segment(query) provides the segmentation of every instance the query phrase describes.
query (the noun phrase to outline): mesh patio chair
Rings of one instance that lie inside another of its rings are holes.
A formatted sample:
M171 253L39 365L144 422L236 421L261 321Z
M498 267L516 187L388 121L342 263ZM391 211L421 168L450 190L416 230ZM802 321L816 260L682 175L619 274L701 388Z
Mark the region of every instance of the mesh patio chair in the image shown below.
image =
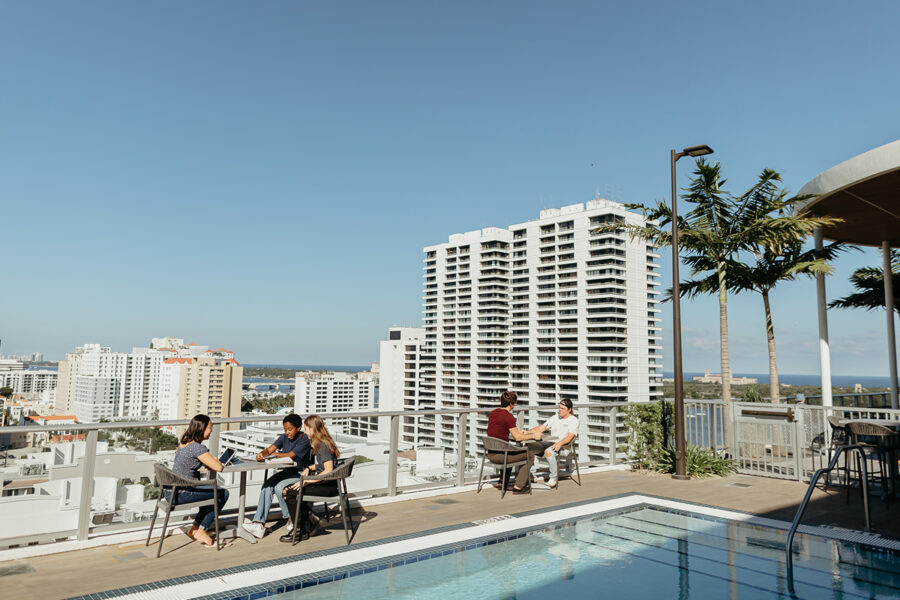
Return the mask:
M338 511L340 508L338 500L336 500L337 496L323 496L321 500L323 504L326 520L330 521L337 512L336 510L333 515L328 503L338 503ZM355 463L355 456L348 457L342 457L337 459L335 468L342 467L346 462ZM346 478L352 477L353 464L351 464ZM310 496L305 496L306 500L310 500ZM317 502L320 500L315 500L312 502Z
M574 445L575 439L561 447L557 458L559 466L559 477L568 476L571 480L576 482L580 487L582 483L577 457L577 453ZM574 466L574 475L573 472L573 464ZM577 474L577 480L575 477Z
M889 482L895 470L890 462L894 457L900 443L900 435L897 431L885 426L869 423L851 422L847 425L852 443L862 446L865 456L863 460L870 458L878 461L879 469L879 477L885 502L888 506L890 497ZM861 458L857 454L856 461L856 472L861 474L860 462ZM873 470L867 470L874 482L875 476ZM869 481L863 482L859 485L868 485ZM849 485L848 487L848 500L849 498Z
M559 452L556 457L558 465L558 480L567 477L580 486L582 485L580 472L577 460L577 455L574 444L574 439L561 447ZM558 484L554 489L558 490L560 486ZM542 455L543 460L547 460L546 456Z
M527 448L523 446L516 446L506 441L489 436L482 437L483 447L483 451L478 488L476 493L480 493L483 486L483 474L485 463L488 460L494 468L500 470L501 486L501 499L505 496L508 482L507 470L513 467L521 467L528 464L527 458L513 461L510 461L510 455L525 453L527 452ZM503 454L503 462L499 463L488 458L488 453L495 454Z
M167 467L161 464L154 464L156 483L161 487L159 496L154 508L147 540L145 545L149 546L158 513L161 509L166 512L157 552L157 558L161 556L161 551L172 509L187 510L212 505L214 509L215 540L217 551L221 549L219 530L218 493L218 482L214 473L211 478L199 481L182 477ZM213 486L213 497L207 500L189 503L177 503L177 490L181 489L199 486ZM165 497L167 488L170 492L170 500Z
M351 544L352 536L355 532L350 511L346 480L351 476L355 460L355 456L344 459L339 459L337 467L330 472L319 475L302 477L301 481L312 481L316 482L329 481L337 481L337 488L333 495L305 494L303 485L297 493L297 503L293 519L294 527L292 531L292 545L296 545L299 540L301 507L303 502L325 502L327 514L327 504L337 502L341 512L347 545Z

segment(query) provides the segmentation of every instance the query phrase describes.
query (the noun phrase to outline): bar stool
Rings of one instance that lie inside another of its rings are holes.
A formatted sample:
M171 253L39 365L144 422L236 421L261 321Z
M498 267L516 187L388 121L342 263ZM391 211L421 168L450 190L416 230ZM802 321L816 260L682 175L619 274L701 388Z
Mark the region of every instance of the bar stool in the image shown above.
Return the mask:
M831 436L829 446L827 463L830 463L833 449L839 446L843 446L849 444L849 433L846 426L841 423L842 418L834 416L828 416L827 420L831 427ZM844 485L849 486L849 476L848 457L845 453L843 470L844 474ZM827 488L830 483L831 472L825 476L825 487Z
M849 422L847 426L853 443L861 445L867 458L877 458L879 466L879 474L883 495L886 505L889 504L890 495L889 482L895 470L889 461L895 460L894 455L900 441L900 434L888 427L871 423ZM859 455L856 457L857 473L861 472ZM870 470L873 482L876 475ZM866 486L869 481L860 483Z

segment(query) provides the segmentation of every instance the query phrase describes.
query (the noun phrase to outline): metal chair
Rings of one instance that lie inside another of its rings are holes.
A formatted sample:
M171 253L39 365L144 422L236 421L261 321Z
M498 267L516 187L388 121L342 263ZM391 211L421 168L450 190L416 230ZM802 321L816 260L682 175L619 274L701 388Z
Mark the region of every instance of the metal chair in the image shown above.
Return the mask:
M490 460L492 466L496 469L501 469L501 500L505 495L509 477L507 476L508 470L514 467L521 467L528 464L527 458L514 461L509 461L509 456L517 454L526 453L528 449L522 446L516 446L506 441L489 436L482 437L483 451L478 487L476 493L480 493L483 486L483 473L486 460ZM503 454L503 461L502 465L487 457L488 453L497 454Z
M562 479L562 477L568 477L578 485L582 486L580 472L577 460L577 455L574 445L574 439L561 447L559 452L556 457L558 464L558 479ZM559 490L559 484L555 489Z
M161 556L161 550L165 537L170 515L173 507L185 510L212 505L214 509L214 520L216 537L215 541L217 550L221 550L219 530L218 493L218 482L214 473L211 478L206 480L194 480L182 477L167 467L161 464L155 464L154 467L156 480L161 489L154 508L147 540L145 545L149 546L158 513L161 508L165 511L165 517L158 547L157 558ZM195 487L200 485L207 486L211 485L213 489L213 498L206 500L189 503L177 503L177 489ZM166 499L165 495L166 489L170 489L170 499Z
M322 496L322 501L326 520L330 521L334 516L331 512L329 505L330 502L335 502L335 496ZM335 468L342 467L346 462L355 463L355 456L348 457L342 457L337 459ZM352 476L353 465L351 463L347 477L348 478ZM310 496L305 496L306 501L317 502L321 500L311 500Z
M293 519L294 527L292 533L292 546L297 544L301 527L299 522L302 503L306 501L311 502L325 502L327 511L327 503L337 501L340 507L347 545L351 543L351 533L355 534L352 518L350 511L346 480L351 476L356 457L349 457L345 459L338 459L338 465L332 471L319 475L301 477L301 486L297 494L297 503ZM303 481L312 481L316 482L329 481L337 481L336 495L322 495L304 494Z
M897 450L900 439L900 434L888 427L871 423L849 422L847 426L853 443L862 447L866 458L877 458L879 466L879 476L884 499L887 506L890 496L888 486L893 470L889 462L893 457L893 452ZM857 473L861 472L859 462L861 457L857 456ZM873 480L876 475L870 470ZM868 481L860 483L868 486Z
M582 485L581 477L577 457L577 453L574 445L575 439L561 447L557 458L559 462L559 476L561 477L565 473L570 479L574 481L580 486ZM574 472L577 476L577 481L573 475L572 464L574 464ZM563 468L564 461L566 468ZM557 484L557 489L560 487Z

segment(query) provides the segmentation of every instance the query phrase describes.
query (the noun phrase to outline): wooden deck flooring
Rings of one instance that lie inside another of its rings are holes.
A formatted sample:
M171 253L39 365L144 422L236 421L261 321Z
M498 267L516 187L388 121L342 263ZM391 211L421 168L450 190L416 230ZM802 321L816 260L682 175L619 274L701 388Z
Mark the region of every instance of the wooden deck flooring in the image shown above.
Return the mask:
M532 495L506 496L502 501L498 491L488 486L479 496L470 491L434 497L367 506L354 512L358 528L354 542L375 540L507 514L629 493L647 494L742 511L788 521L792 519L807 486L793 481L739 475L723 478L676 481L667 476L620 471L585 474L583 487L564 479L559 491L536 489ZM162 558L155 558L156 546L145 547L142 542L67 552L20 560L0 562L0 589L4 598L64 598L103 591L344 545L345 541L339 518L326 528L325 533L292 547L277 540L284 528L279 528L255 545L240 540L232 541L220 552L203 549L183 535L174 535L164 542ZM862 530L864 522L858 493L847 504L842 490L834 488L827 492L816 490L803 523L829 525ZM874 529L885 536L900 539L899 500L888 509L877 496L871 500Z

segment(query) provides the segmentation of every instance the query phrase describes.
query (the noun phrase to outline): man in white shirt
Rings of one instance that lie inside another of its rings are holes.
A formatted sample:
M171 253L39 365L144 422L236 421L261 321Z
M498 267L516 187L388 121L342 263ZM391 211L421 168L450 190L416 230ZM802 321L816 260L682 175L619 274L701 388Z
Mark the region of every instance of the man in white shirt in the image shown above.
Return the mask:
M543 454L549 464L549 478L546 483L551 489L558 485L558 455L562 447L571 442L577 434L579 423L577 418L573 416L573 406L570 399L561 399L558 406L558 414L550 418L544 424L529 430L529 432L540 433L546 433L540 443L543 445Z

